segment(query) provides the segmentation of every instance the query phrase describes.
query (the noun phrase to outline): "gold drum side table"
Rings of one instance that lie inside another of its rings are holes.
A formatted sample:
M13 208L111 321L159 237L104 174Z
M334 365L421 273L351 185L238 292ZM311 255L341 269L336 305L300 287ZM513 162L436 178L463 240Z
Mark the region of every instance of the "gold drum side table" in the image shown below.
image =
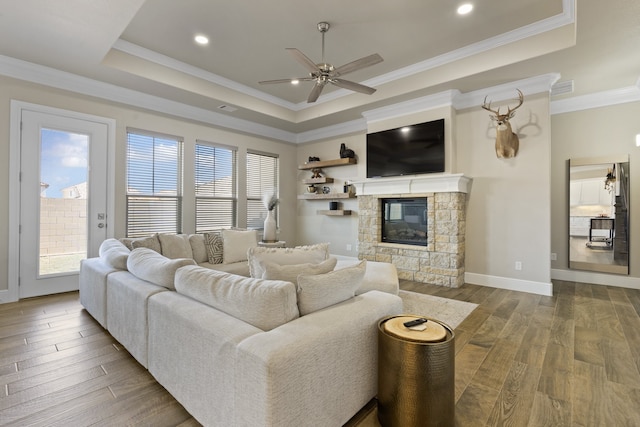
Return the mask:
M404 322L422 317L411 315L385 317L378 322L378 417L382 427L405 427L454 426L455 413L455 359L454 332L449 326L435 319L427 318L426 329L422 331L417 331L404 327Z

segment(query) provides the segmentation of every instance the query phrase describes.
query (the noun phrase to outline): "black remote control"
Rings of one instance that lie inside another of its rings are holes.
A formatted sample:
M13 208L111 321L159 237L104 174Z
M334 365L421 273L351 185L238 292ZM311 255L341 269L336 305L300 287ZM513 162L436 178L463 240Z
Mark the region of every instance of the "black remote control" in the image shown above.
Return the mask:
M417 319L409 321L403 323L404 326L408 328L426 323L429 320L425 318L420 318L418 319Z

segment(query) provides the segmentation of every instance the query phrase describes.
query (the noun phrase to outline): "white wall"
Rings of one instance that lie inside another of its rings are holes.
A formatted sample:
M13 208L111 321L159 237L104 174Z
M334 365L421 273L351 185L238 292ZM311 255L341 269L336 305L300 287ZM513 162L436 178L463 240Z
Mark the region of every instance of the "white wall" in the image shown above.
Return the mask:
M527 291L546 293L550 291L550 154L551 136L548 94L527 96L511 122L520 137L520 147L517 157L510 159L497 159L494 148L495 132L488 113L479 107L457 112L457 170L474 179L468 199L466 239L466 276L467 282ZM515 270L515 262L521 262L522 270Z
M307 244L323 242L331 242L330 249L333 254L356 257L358 253L357 249L358 235L358 202L356 198L338 200L344 209L353 211L352 216L334 216L318 215L317 210L329 210L329 200L297 200L297 228L298 244ZM331 187L332 192L342 192L345 181L353 181L361 179L366 176L365 139L365 134L359 134L299 146L297 155L298 165L302 165L311 156L318 157L322 160L331 160L340 158L339 153L340 144L343 143L355 152L358 163L354 165L327 168L323 169L323 176L334 178L334 183L317 185L320 189L325 185ZM297 170L296 181L298 194L304 193L307 186L302 183L302 179L311 178L312 173L308 170ZM346 249L349 244L352 250Z
M640 247L638 243L640 239L640 148L635 145L635 136L640 133L640 102L636 102L607 107L554 115L551 120L552 128L552 156L551 171L552 183L551 204L552 208L551 237L551 251L557 254L557 260L551 263L554 278L558 278L604 284L640 288ZM630 157L631 204L630 227L630 276L608 275L568 270L568 191L567 175L568 160L574 158L596 157L628 154Z
M296 242L296 229L294 225L296 221L296 185L293 172L296 168L296 149L294 145L243 134L193 122L178 119L84 96L0 76L0 161L0 200L9 200L9 152L10 100L16 100L116 119L115 211L117 216L109 224L117 237L123 236L125 231L125 179L126 131L127 127L149 130L184 137L185 145L185 153L193 152L196 139L227 144L238 147L239 161L239 197L245 194L246 184L243 178L245 173L246 163L241 161L248 148L278 154L280 158L281 184L280 192L281 200L280 218L281 224L280 239ZM0 209L0 272L6 272L8 267L9 211L6 202ZM184 193L185 204L183 232L188 233L193 232L195 219L193 208L194 193L192 188L185 186ZM7 274L0 274L0 291L8 289ZM193 165L185 164L185 183L193 174ZM242 219L245 215L245 205L239 205L239 214Z

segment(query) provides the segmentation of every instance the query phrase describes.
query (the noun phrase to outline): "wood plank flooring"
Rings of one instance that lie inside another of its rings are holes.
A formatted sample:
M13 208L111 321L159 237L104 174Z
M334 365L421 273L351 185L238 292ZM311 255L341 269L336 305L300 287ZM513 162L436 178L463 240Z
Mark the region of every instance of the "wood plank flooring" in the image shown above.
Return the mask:
M456 424L460 426L640 426L640 291L568 282L554 282L555 296L549 297L471 285L451 289L403 281L401 288L479 304L478 308L456 329ZM25 300L0 307L0 425L19 426L87 426L91 425L198 426L197 422L103 329L80 307L77 292ZM364 427L377 426L374 401L346 425Z

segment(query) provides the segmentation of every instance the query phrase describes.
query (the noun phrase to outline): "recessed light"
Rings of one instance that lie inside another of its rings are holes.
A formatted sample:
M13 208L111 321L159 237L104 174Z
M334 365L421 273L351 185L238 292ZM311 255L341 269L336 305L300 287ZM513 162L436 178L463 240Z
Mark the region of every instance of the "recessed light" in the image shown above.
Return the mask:
M207 45L209 42L209 38L204 35L199 34L194 37L195 42L201 45Z
M402 127L401 130L402 133L408 133L410 131L410 127Z
M636 137L636 146L640 147L640 134L637 134Z
M464 15L470 13L473 9L473 5L470 3L467 3L460 5L457 10L457 13L461 15Z
M299 80L295 79L293 79L292 81L291 79L291 84L295 85L299 84Z

